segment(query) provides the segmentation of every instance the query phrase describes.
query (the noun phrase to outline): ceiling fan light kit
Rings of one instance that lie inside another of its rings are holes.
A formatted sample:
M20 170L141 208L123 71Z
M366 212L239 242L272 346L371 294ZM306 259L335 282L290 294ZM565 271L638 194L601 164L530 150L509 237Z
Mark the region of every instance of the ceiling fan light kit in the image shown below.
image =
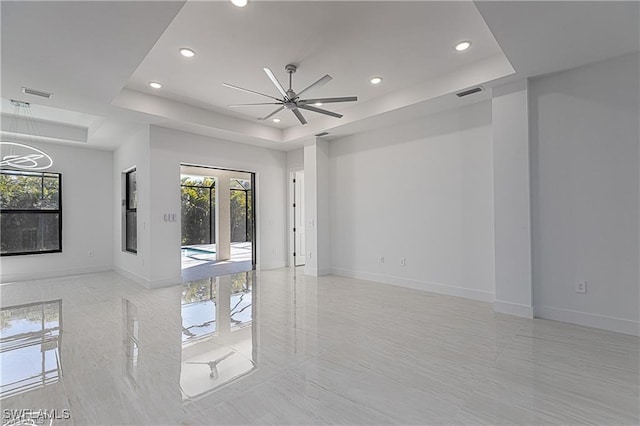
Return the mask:
M331 76L327 74L304 89L296 93L292 88L292 76L297 70L297 66L293 64L286 64L285 69L289 77L289 87L286 91L278 80L274 73L267 67L263 68L264 72L274 85L281 96L280 98L225 83L223 83L223 86L237 90L258 95L269 98L275 102L227 105L232 108L237 108L251 106L274 105L279 105L276 110L264 117L257 120L266 120L285 109L291 111L302 125L307 124L307 122L300 110L301 109L339 118L343 115L316 107L327 103L350 102L357 101L357 96L325 98L301 99L300 96L305 92L311 89L320 87L332 80Z

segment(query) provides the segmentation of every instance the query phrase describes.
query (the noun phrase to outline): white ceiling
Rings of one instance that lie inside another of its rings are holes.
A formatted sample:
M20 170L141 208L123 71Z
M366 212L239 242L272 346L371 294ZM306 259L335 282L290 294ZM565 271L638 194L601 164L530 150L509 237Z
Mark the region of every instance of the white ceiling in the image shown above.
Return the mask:
M293 88L299 91L327 73L335 78L322 88L308 93L312 97L339 96L357 96L362 103L416 84L433 77L440 76L502 53L472 2L256 2L243 9L235 7L228 2L189 2L180 11L127 83L127 88L191 104L232 116L254 121L274 110L272 106L230 109L227 104L266 102L270 99L222 87L224 82L275 96L280 96L263 71L263 67L270 67L285 87L288 78L283 66L289 63L298 64L298 72L293 77ZM270 121L264 124L280 128L300 125L292 113L283 111L277 115L282 121L277 125ZM472 39L474 48L465 53L456 52L454 46L458 41ZM324 107L345 114L358 104L344 103ZM193 59L182 58L178 52L179 47L190 47L198 53ZM374 86L369 83L370 77L378 75L385 77L382 85ZM165 86L160 90L150 89L148 81L160 81ZM321 116L305 111L305 115L310 122Z
M452 93L480 83L489 88L494 82L554 72L638 50L638 2L529 2L413 1L403 2L251 1L245 9L236 8L227 1L33 2L1 1L2 63L2 113L6 112L6 99L15 98L35 103L34 117L88 128L88 146L113 149L132 125L154 124L235 141L288 150L322 130L339 135L488 98L486 93L459 100ZM309 124L301 127L289 111L280 112L281 124L255 120L271 112L271 107L255 107L239 110L226 108L229 103L262 102L260 97L221 87L223 82L274 95L276 91L261 69L267 65L285 83L284 65L291 62L299 66L292 85L299 90L327 73L334 79L309 96L359 96L359 103L324 105L345 115L341 120L305 111ZM19 92L22 85L56 94L51 100L29 97ZM452 49L456 41L471 39L473 47L462 54ZM198 55L187 60L178 54L178 47L191 47ZM374 87L367 82L372 75L384 76L384 84ZM156 92L146 85L151 80L161 81L165 87Z
M477 7L518 74L519 78L531 77L569 69L638 51L640 46L640 1L476 1Z

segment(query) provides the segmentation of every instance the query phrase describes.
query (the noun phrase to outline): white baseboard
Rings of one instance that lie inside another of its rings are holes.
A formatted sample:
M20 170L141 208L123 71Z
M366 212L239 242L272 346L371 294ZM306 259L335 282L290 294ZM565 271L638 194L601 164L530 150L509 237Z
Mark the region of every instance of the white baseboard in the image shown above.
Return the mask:
M85 274L109 271L113 269L113 265L98 265L100 266L95 266L75 268L60 270L39 271L11 274L2 274L0 277L0 284L9 284L14 282L43 279L50 278Z
M493 304L494 312L527 318L533 318L533 307L527 305L501 301L495 300Z
M334 273L332 268L311 268L313 267L307 268L305 264L304 269L304 274L311 277L317 277L330 275Z
M485 292L477 290L453 286L448 284L434 283L403 278L390 276L382 274L354 271L341 268L332 268L331 273L335 275L382 283L404 287L436 293L460 297L487 302L492 302L494 299L494 294L489 292Z
M319 268L317 271L318 276L324 276L332 274L333 272L332 268Z
M173 286L177 285L182 283L182 276L177 276L167 279L153 280L149 280L135 273L129 271L120 267L114 267L114 271L135 282L139 284L148 289L154 289Z
M271 263L263 264L256 264L256 270L271 270L276 269L283 268L287 266L287 262L286 261L282 261L280 262Z
M139 275L129 271L120 267L114 266L113 270L117 273L132 281L136 282L136 283L141 285L146 288L150 288L148 286L149 281L145 278Z
M637 336L640 336L640 322L636 321L576 311L546 306L536 306L534 310L536 317L541 318L565 322L621 333Z

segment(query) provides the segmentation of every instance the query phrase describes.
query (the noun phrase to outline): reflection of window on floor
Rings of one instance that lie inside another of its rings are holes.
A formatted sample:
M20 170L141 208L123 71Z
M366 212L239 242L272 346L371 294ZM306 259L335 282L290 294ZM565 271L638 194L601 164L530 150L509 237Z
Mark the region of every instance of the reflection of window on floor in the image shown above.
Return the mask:
M184 342L206 336L213 335L216 331L216 295L214 283L215 278L209 278L184 284L182 295L182 342Z
M138 361L139 349L139 339L138 341L139 325L137 311L137 307L132 303L129 300L123 299L123 307L124 319L123 323L124 327L123 334L125 354L125 369L126 375L133 385L136 386L137 382Z
M183 327L182 358L180 377L180 387L183 397L183 401L199 399L221 387L243 378L257 369L257 352L255 326L257 322L252 318L253 280L254 272L244 272L188 283L183 285L182 304ZM205 326L213 326L214 333L195 335Z
M60 357L60 352L62 328L62 300L57 300L10 307L0 309L1 328L0 349L1 389L0 398L5 398L26 392L58 382L62 374L62 367Z
M231 279L231 307L230 312L231 326L232 330L246 326L251 324L252 316L252 279L253 275L250 271L242 273L234 274Z

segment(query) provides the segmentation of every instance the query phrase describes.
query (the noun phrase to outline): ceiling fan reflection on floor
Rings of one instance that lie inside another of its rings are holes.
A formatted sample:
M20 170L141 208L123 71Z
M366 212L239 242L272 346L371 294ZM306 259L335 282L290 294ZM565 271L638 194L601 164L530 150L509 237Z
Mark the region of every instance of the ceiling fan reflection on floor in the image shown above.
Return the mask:
M301 95L311 89L321 87L333 78L328 74L321 78L304 89L297 93L292 89L292 75L297 71L297 66L292 64L287 64L285 69L289 75L289 89L285 90L272 71L268 68L263 68L268 77L276 87L282 98L278 98L273 96L229 84L223 82L223 86L249 93L255 94L272 99L274 102L228 105L231 108L237 108L251 106L278 105L281 106L268 115L258 120L266 120L284 109L291 110L302 125L307 124L306 120L302 114L300 109L314 112L338 118L344 116L334 112L319 108L317 107L326 103L351 102L357 101L357 96L324 98L300 99Z

